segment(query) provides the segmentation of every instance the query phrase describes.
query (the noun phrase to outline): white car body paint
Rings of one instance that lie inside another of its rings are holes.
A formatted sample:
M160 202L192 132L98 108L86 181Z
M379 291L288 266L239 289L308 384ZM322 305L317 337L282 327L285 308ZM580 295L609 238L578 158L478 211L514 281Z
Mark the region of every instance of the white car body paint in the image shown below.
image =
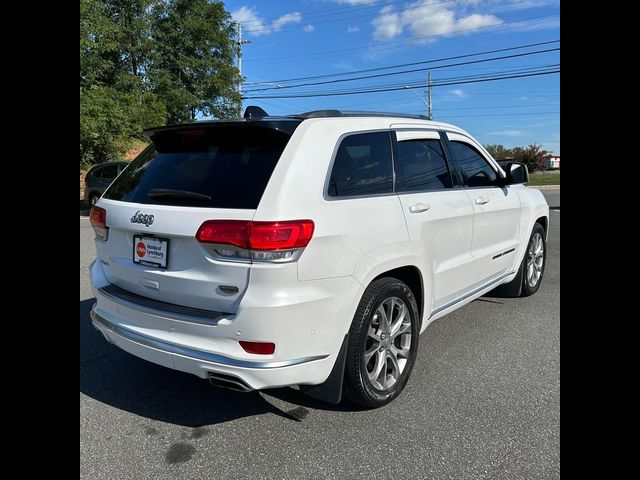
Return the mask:
M399 119L392 116L309 118L299 124L280 156L256 209L206 208L143 204L101 198L96 205L107 211L108 241L96 240L97 258L90 267L93 291L97 301L92 314L95 325L111 343L141 358L204 378L214 373L237 377L252 389L298 385L320 385L330 374L365 288L376 278L397 267L416 267L422 279L422 333L434 321L515 277L535 221L549 216L549 208L540 191L519 184L502 187L460 188L348 198L330 198L325 194L334 156L342 137L360 132L395 131L399 140L439 138L439 131L447 132L449 139L468 143L480 151L499 177L506 174L485 149L466 132L449 124L417 119ZM311 219L316 226L312 238L296 261L283 263L240 262L219 259L194 236L204 221L221 219L264 221ZM134 233L170 238L169 269L154 269L132 263ZM269 355L249 354L239 345L239 340L275 342L275 352ZM130 222L136 212L155 216L152 226ZM134 295L132 302L106 292L111 285ZM208 323L191 313L199 311L222 312ZM163 303L185 307L185 313L162 309ZM220 286L237 286L237 294L223 293ZM493 257L511 249L509 254Z

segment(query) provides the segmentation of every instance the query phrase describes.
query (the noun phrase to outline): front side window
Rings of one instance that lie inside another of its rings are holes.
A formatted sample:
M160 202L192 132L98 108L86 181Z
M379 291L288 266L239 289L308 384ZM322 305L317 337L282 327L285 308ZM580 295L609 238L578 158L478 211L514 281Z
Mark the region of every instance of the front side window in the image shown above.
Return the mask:
M473 147L465 143L457 141L451 141L450 144L451 151L457 166L463 185L471 187L494 186L497 178L496 172L478 151Z
M397 149L398 154L397 163L397 176L396 191L401 192L421 191L452 188L451 178L444 155L440 141L435 139L417 139L413 140L406 140L398 142Z
M363 195L370 195L393 192L393 173L390 135L388 131L349 135L343 139L337 151L329 181L328 192L329 197L343 197Z

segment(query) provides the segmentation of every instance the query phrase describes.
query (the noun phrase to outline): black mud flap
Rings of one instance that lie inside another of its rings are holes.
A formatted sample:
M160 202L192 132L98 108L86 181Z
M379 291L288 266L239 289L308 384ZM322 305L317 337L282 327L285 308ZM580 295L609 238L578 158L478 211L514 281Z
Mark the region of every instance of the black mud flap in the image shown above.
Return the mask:
M333 368L328 378L322 384L316 385L300 385L300 391L311 397L328 403L337 404L341 402L342 398L343 382L345 370L346 357L348 342L348 333L344 338Z

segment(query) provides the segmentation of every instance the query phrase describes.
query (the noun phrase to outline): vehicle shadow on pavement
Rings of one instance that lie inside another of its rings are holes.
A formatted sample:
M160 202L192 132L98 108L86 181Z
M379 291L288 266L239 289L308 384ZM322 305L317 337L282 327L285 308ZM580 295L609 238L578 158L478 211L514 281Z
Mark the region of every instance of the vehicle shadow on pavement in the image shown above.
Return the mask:
M358 410L355 406L347 404L332 405L317 401L290 388L267 390L263 393L268 397L275 397L277 404L281 401L294 405L274 405L257 392L244 393L213 387L206 381L195 376L156 365L131 355L108 343L101 334L92 326L89 313L96 299L80 300L80 392L98 401L139 416L172 424L194 428L211 425L250 416L272 413L290 420L300 421L306 415L304 407L338 410Z

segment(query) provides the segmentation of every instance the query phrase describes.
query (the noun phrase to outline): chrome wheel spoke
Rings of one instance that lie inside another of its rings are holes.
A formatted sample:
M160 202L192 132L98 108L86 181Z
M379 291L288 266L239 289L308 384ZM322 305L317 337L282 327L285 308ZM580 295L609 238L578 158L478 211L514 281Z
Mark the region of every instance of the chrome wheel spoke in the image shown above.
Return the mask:
M376 312L378 317L379 323L379 330L380 332L384 332L387 330L388 326L388 319L387 314L384 308L384 303L378 307L378 308Z
M400 302L398 312L396 319L393 319L390 328L390 333L391 338L395 338L398 334L399 330L401 330L405 324L404 323L406 316L406 305ZM408 323L407 328L411 325Z
M394 355L397 360L397 357L408 358L409 356L410 348L398 348L393 345L392 345L389 350L393 356Z
M373 344L367 351L366 350L364 355L365 359L365 362L368 363L371 358L380 348L379 342L378 344Z
M380 332L370 325L369 327L368 334L368 338L370 338L375 342L380 343Z
M396 331L391 334L391 339L394 340L399 336L404 334L408 332L411 328L411 324L409 323L403 323L398 327Z
M401 371L397 358L393 354L389 353L387 355L387 361L393 371L389 372L385 372L385 380L386 388L393 386L396 382L400 375Z
M382 383L380 380L381 374L384 373L386 374L386 355L382 352L378 352L376 359L375 365L373 371L369 373L369 378L376 387L376 383L379 387L379 388L383 389L384 377Z

